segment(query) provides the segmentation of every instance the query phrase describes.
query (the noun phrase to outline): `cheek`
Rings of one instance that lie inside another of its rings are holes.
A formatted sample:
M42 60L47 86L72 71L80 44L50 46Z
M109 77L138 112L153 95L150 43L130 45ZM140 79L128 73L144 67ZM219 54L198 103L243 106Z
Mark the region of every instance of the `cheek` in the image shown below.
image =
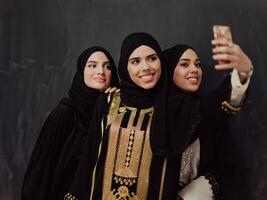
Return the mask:
M112 72L109 70L108 69L105 73L105 75L107 82L110 82L112 76Z
M199 78L200 82L202 81L203 73L202 69L199 69L199 73L200 79Z
M133 65L129 64L127 69L128 69L129 76L132 78L133 77L137 75L138 71L136 66L131 66Z
M182 74L181 70L175 70L175 72L173 78L174 83L175 81L176 86L180 87L181 86L181 82L182 84L184 80L183 76L183 72Z
M84 82L87 83L91 82L92 80L93 72L89 69L88 68L84 70Z
M161 73L161 62L159 61L155 63L155 69L160 75Z

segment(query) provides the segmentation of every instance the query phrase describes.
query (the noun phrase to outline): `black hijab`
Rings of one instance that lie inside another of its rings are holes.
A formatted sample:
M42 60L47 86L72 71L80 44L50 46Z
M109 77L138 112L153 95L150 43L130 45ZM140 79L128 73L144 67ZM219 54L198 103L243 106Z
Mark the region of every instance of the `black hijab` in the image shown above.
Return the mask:
M199 98L196 92L190 94L183 91L178 87L177 87L173 81L173 77L174 71L178 62L182 55L187 49L191 49L195 51L192 47L185 45L177 45L164 51L163 52L163 57L164 63L167 68L167 81L165 86L158 95L158 112L156 109L154 118L156 122L157 121L162 120L153 129L154 136L152 142L151 140L153 153L156 155L166 157L172 157L180 155L183 152L190 142L201 118L200 113L200 103Z
M127 68L128 64L128 60L133 51L139 47L143 45L150 47L154 50L161 60L162 55L161 54L161 49L156 39L153 38L150 34L146 33L134 33L127 36L124 40L121 47L121 51L119 63L118 67L118 71L121 82L120 83L121 91L121 95L122 101L125 105L140 108L145 108L150 107L154 105L154 100L156 91L159 87L159 86L162 81L162 77L160 79L155 87L151 89L144 89L135 84L131 79Z
M112 75L111 80L110 86L113 87L118 87L118 80L116 67L114 63L113 59L107 50L102 47L98 46L94 46L92 47L87 49L81 53L78 59L77 64L77 70L73 79L73 81L71 87L69 91L69 98L64 100L63 99L63 103L66 103L74 107L75 112L78 114L80 119L81 119L82 123L88 126L89 121L93 111L92 107L95 103L98 97L101 93L99 90L94 89L87 86L86 85L84 81L84 69L86 65L86 63L89 57L95 52L99 51L104 53L107 57L110 62Z

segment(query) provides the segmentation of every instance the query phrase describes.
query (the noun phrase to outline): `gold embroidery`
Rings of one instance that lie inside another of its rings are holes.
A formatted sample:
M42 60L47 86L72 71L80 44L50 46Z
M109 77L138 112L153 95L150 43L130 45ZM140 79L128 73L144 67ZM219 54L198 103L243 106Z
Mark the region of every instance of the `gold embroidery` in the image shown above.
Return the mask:
M92 176L91 190L89 191L91 191L90 196L90 200L92 200L93 196L94 187L95 185L95 181L96 169L99 158L101 152L102 146L102 139L99 145L98 152L98 154L96 164L94 167L93 173ZM101 131L102 137L103 139L104 124L103 119L101 122Z
M120 107L119 110L120 113L122 113L126 112L126 108L124 107Z
M225 101L223 101L221 105L222 110L226 112L228 114L235 114L242 109L240 108L242 107L236 107L232 106L229 102Z
M197 177L198 171L199 162L200 156L200 142L198 137L190 146L189 145L186 149L182 154L181 162L180 177L180 185L183 186L187 184Z
M64 200L77 200L79 199L69 193L68 193L64 196Z
M149 170L152 158L152 154L150 146L149 133L151 122L151 117L150 117L146 132L140 130L145 114L153 112L153 108L141 110L137 123L137 127L132 126L136 113L136 108L126 107L129 110L124 113L124 109L120 108L119 112L113 119L110 129L108 141L108 149L105 164L103 186L103 199L116 199L120 200L129 199L129 200L136 199L146 199L149 180ZM126 112L131 112L131 113L127 128L120 127L123 117Z
M110 105L109 112L107 119L107 126L112 123L112 122L118 111L120 104L121 98L120 100L120 95L119 93L115 93L113 96L112 101Z
M152 152L150 144L150 129L151 125L152 117L150 117L149 122L147 126L145 138L144 142L143 147L142 157L140 165L140 170L138 178L137 192L138 198L140 193L140 199L147 199L148 186L149 182L149 175L150 167L152 159ZM144 116L141 116L147 113L152 113L153 111L153 109L145 109L147 110L142 110L140 114L140 118L144 118Z
M167 161L166 157L164 160L162 173L161 180L160 191L159 196L159 200L161 200L162 199L163 189L165 177L166 171Z

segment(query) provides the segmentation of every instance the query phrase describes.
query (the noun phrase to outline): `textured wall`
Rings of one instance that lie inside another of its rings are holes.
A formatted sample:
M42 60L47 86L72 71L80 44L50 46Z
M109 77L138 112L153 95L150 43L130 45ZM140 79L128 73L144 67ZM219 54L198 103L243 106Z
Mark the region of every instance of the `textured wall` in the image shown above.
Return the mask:
M246 105L240 113L231 122L232 132L236 147L232 149L238 153L239 169L235 178L239 187L238 191L233 193L229 199L247 199L260 200L265 198L267 189L267 101L267 87L265 82L267 74L267 27L266 18L267 3L263 0L227 0L223 1L205 0L171 0L165 1L145 0L55 0L38 1L34 0L23 1L11 0L1 0L0 7L0 200L15 200L19 198L21 184L26 165L42 124L48 114L67 91L69 87L74 71L77 57L82 50L92 45L98 44L107 47L117 60L122 39L130 32L139 31L149 32L157 38L163 48L179 43L185 43L193 45L200 53L201 59L205 66L205 80L203 86L206 91L215 87L223 77L223 72L215 72L212 67L210 40L212 36L211 28L213 24L226 24L231 26L235 41L249 54L253 61L255 69Z

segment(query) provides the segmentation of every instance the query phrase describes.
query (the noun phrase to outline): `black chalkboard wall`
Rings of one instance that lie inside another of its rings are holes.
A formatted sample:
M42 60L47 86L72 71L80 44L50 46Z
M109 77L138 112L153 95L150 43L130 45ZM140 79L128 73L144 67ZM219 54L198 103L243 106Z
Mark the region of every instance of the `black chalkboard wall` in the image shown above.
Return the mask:
M267 2L263 0L226 0L222 1L206 0L171 0L167 1L143 0L50 0L42 1L30 0L26 1L10 0L1 0L0 7L0 200L18 200L23 177L32 149L44 120L62 96L66 95L74 72L77 57L82 50L92 45L98 44L107 47L117 60L122 39L129 33L139 31L149 32L157 38L163 49L178 43L192 44L200 53L201 59L205 66L205 80L203 84L203 91L207 92L217 86L225 73L215 71L212 66L210 41L212 37L211 29L213 24L223 24L231 26L234 39L245 51L252 58L255 69L247 101L242 111L231 120L232 135L235 142L234 152L238 154L239 167L235 177L238 190L231 192L229 199L236 200L243 199L262 200L267 198L267 48L267 22Z

